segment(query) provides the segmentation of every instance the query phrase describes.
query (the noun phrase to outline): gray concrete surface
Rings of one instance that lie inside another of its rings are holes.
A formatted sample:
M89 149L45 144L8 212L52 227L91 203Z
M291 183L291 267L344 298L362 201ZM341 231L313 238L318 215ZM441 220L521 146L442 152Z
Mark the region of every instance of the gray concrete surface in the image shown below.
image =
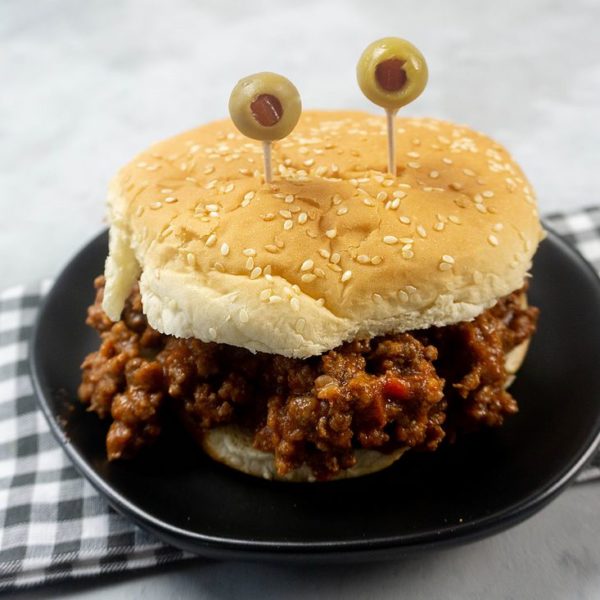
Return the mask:
M396 34L409 38L421 48L430 64L430 83L424 95L406 110L407 114L437 116L471 124L504 142L524 167L538 193L543 213L600 202L595 179L600 163L600 1L508 0L497 2L467 0L335 1L272 2L97 0L1 0L0 9L0 287L53 275L86 240L102 228L103 200L109 178L119 166L151 141L224 115L231 86L244 74L261 70L282 71L299 86L306 107L371 108L354 83L354 63L365 45L377 37ZM513 530L470 546L393 563L352 567L305 568L196 561L152 572L49 587L21 594L21 598L280 598L600 598L600 483L572 488L541 513Z

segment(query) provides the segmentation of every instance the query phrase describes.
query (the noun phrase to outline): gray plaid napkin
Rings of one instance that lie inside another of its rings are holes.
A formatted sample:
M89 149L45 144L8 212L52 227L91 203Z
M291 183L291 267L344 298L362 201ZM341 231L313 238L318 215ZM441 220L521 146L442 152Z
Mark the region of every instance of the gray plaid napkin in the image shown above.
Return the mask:
M51 581L109 572L130 570L188 558L193 556L160 542L111 509L87 481L78 474L52 436L44 418L37 408L29 377L27 360L29 340L39 304L51 283L47 281L36 286L12 288L0 294L0 589L18 588ZM574 213L547 217L546 221L569 241L600 271L600 207ZM577 481L586 481L600 477L600 453L579 476Z

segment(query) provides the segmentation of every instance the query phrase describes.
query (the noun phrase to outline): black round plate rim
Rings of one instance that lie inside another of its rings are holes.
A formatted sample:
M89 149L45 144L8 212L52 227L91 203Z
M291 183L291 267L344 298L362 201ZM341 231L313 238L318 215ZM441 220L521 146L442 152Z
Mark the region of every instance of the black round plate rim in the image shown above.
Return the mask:
M43 388L42 375L39 371L40 331L45 312L59 283L72 265L85 250L107 234L107 230L103 230L84 245L66 265L54 282L40 306L33 330L29 364L34 393L52 433L77 469L109 503L116 510L141 526L148 529L167 542L187 550L192 549L207 556L260 558L269 555L270 559L282 559L305 558L312 554L316 556L335 552L355 555L393 549L405 552L465 543L497 533L524 520L548 504L576 475L600 446L600 412L596 419L596 428L572 459L544 489L498 512L449 527L439 532L430 531L360 540L312 542L231 539L183 529L155 517L130 501L117 491L88 464L66 437L49 403ZM551 226L544 222L548 237L564 251L571 254L600 286L599 275L577 249L560 236ZM308 484L287 484L275 483L275 485L312 485ZM337 485L333 482L321 485Z

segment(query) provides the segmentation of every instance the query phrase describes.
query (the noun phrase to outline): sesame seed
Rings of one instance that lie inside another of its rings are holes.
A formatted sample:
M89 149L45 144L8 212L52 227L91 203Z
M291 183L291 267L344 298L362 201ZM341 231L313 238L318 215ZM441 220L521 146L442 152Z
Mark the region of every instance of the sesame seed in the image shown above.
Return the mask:
M499 245L499 241L497 237L493 234L488 236L488 242L493 246L497 246Z
M213 327L209 327L208 332L209 337L214 340L217 336L217 332L215 328Z
M442 261L450 264L454 264L455 263L455 259L450 255L443 255L442 257Z
M271 289L267 288L267 289L262 290L259 295L260 300L263 301L268 301L271 294Z
M419 169L421 166L419 162L413 161L409 161L407 164L408 167L415 169Z
M293 296L290 300L290 304L293 311L298 312L300 309L300 303L298 299L294 297Z
M486 190L482 192L482 195L487 198L491 198L494 197L494 192L490 190Z
M246 309L242 308L239 312L238 316L241 323L246 323L249 321L249 317L248 313Z
M135 212L135 216L138 217L139 217L142 215L144 208L143 210L143 206L139 205L141 206L138 206Z
M342 272L342 269L339 265L331 263L327 263L327 268L335 272Z
M366 264L370 262L370 259L368 255L358 255L356 259L360 264Z
M396 210L398 208L400 204L400 199L398 198L396 198L390 202L390 207L392 210Z
M212 189L217 185L218 181L219 180L214 179L210 181L205 185L205 189Z
M396 198L401 199L407 196L408 195L404 192L400 190L397 190L392 193L393 197Z
M315 173L317 176L321 176L325 174L327 170L327 167L323 166L319 166L315 171Z
M324 249L321 249L320 248L319 253L323 258L328 259L329 259L330 255L330 253L328 250Z
M301 271L310 271L314 266L314 261L310 259L306 259L302 264L300 268Z
M177 202L177 198L169 196L170 197L166 197L164 200L165 203L173 203Z
M272 267L270 264L268 265L266 265L263 270L263 274L267 275L265 276L271 275Z
M380 262L383 262L383 257L379 256L376 256L372 257L370 262L374 265L378 265L382 263Z
M412 294L416 292L417 290L417 288L411 285L407 285L406 287L405 285L405 290L406 290L408 294Z
M244 255L249 257L256 256L256 250L252 248L247 248L242 251L242 252Z
M435 170L432 170L429 174L430 178L434 178L434 179L439 177L439 172Z
M441 231L444 229L445 225L443 222L438 222L434 225L433 229L437 231Z
M301 212L298 216L298 218L297 219L299 224L304 224L307 222L308 216L306 212Z
M292 229L293 225L293 221L290 219L288 219L284 221L284 225L283 226L284 230L288 231Z
M248 191L244 196L244 200L248 201L248 202L252 200L255 196L255 192L253 191Z
M218 211L220 207L218 205L214 204L210 204L206 205L206 210L211 211Z
M383 237L383 242L386 244L392 245L397 243L398 242L398 238L394 236L390 235L387 235Z
M388 196L387 192L383 191L381 191L377 194L376 199L379 201L383 201L387 200Z
M282 249L285 245L283 241L284 240L278 239L280 238L275 238L275 241L274 239L276 246L280 249Z
M284 202L289 204L294 202L295 198L296 197L292 194L285 195Z
M218 262L215 262L214 264L214 268L219 271L224 273L225 269L222 263Z
M156 210L156 209L160 209L162 207L162 203L159 201L157 201L150 204L150 208Z
M438 266L438 269L441 271L447 271L452 269L452 264L451 264L447 262L440 262Z
M402 215L402 216L399 217L400 222L404 223L405 224L409 224L411 223L411 219L407 216Z
M335 229L330 229L326 231L325 234L329 239L331 239L335 238L337 234L337 230Z
M262 268L257 266L258 267L254 267L250 274L250 279L253 279L251 280L258 278L262 273Z
M338 205L342 203L343 199L339 194L335 194L332 199L333 206L334 205Z
M160 190L162 192L160 193L168 194L173 192L173 189L169 188L164 188Z
M274 219L275 218L275 214L273 213L267 213L259 216L259 217L265 221L270 221Z
M278 295L271 295L269 298L269 302L272 303L278 303L283 301L282 297Z
M280 215L286 219L291 219L292 217L292 213L288 210L282 210L278 211Z
M375 204L370 198L363 198L363 203L364 205L372 207L376 205Z
M409 300L409 296L408 295L405 291L401 290L398 293L399 298L401 302L406 302Z
M234 190L235 186L233 183L229 183L224 189L224 192L227 193L228 193Z
M213 234L210 234L205 243L206 246L209 247L213 246L215 243L217 238L216 234L212 233Z
M230 250L229 246L225 241L221 246L220 251L223 256L227 256L229 254Z
M408 156L412 158L419 158L420 156L419 152L411 151L406 153L407 155Z
M340 216L344 215L348 213L348 208L346 207L341 207L336 211L338 216Z
M373 293L372 296L373 301L377 304L379 304L383 302L383 298L380 294L376 293Z
M340 279L340 281L343 283L347 282L352 276L352 271L348 270L346 272L345 270Z
M302 333L304 330L306 325L306 321L304 318L300 318L296 321L295 328L298 333Z
M316 161L312 158L310 158L303 161L303 164L308 167L312 166L315 162Z
M338 253L336 252L331 255L330 262L334 264L338 264L339 263L341 259L341 255Z
M468 176L475 176L476 174L475 172L470 169L466 168L464 168L463 171L464 174Z
M191 253L188 253L186 259L187 257L187 262L190 266L194 266L196 261L195 255Z
M475 203L475 208L480 212L484 214L487 212L487 211L486 207L482 204L477 203L476 205Z
M499 232L503 230L504 226L502 223L497 223L493 226L493 230L497 232Z
M448 186L452 189L456 191L462 190L463 186L461 183L457 182L453 182Z
M417 232L420 237L425 238L427 237L427 233L425 229L422 225L418 225L416 229Z
M449 221L450 221L455 224L460 224L461 221L460 221L459 217L458 217L454 215L451 215L448 217Z
M413 251L409 249L404 249L406 250L402 250L401 254L403 258L408 259L410 259L414 257L414 253Z
M445 157L441 159L444 163L449 165L453 164L453 163L452 159Z
M312 273L306 273L301 276L301 280L306 283L309 283L315 280L316 279L316 275Z
M210 174L214 172L215 170L214 166L210 165L209 165L203 170L204 174Z

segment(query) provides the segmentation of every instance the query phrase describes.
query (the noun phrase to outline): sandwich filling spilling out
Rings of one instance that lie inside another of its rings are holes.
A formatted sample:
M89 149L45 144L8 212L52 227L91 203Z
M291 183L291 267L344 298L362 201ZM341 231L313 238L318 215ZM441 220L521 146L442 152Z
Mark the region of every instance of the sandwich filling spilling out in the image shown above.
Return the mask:
M103 311L104 276L96 278L97 300L89 309L87 323L101 334L100 348L85 358L79 394L81 401L102 418L112 419L106 442L109 459L130 458L159 437L168 413L174 414L188 432L199 441L207 430L232 423L252 431L254 447L273 454L277 473L281 476L303 465L308 465L317 479L328 479L356 464L356 450L362 448L387 452L403 447L434 451L444 438L453 440L457 433L501 424L506 416L517 412L517 403L505 388L509 377L505 367L507 353L529 339L535 329L538 310L523 303L526 287L500 299L495 305L469 322L351 341L319 356L299 360L274 354L254 353L242 348L161 334L148 325L137 286L130 294L120 321L112 322Z

